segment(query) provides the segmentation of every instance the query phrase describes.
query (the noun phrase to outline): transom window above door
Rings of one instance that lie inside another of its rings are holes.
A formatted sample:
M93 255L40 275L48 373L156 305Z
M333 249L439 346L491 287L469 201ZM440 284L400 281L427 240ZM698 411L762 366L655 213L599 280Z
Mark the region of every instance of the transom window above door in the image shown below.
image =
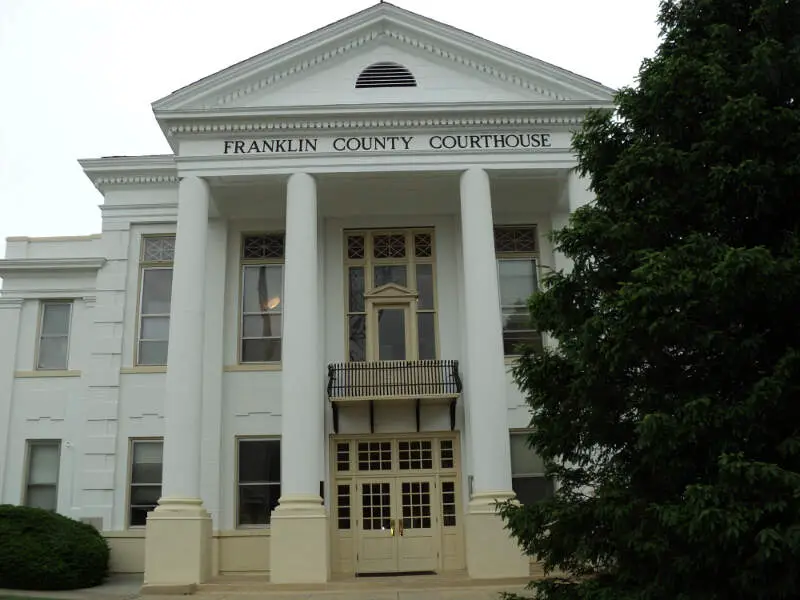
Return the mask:
M424 360L437 358L435 281L435 249L433 229L410 229L406 230L371 230L349 231L345 233L347 349L349 361L402 360Z

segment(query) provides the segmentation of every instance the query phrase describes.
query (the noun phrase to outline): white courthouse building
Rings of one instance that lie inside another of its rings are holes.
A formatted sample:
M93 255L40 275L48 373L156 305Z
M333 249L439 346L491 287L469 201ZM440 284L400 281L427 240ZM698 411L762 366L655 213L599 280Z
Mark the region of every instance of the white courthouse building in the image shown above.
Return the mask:
M384 2L216 73L156 101L152 110L174 154L93 158L78 162L101 195L102 230L98 235L56 238L9 237L0 275L0 502L44 507L97 526L111 542L113 571L144 573L146 586L199 584L218 574L268 573L273 582L321 582L340 575L466 571L473 579L527 575L529 564L495 512L495 501L517 496L524 504L553 491L540 463L524 444L530 413L509 372L518 343L549 344L530 328L525 303L547 269L569 267L547 237L592 197L576 172L571 136L590 108L611 107L613 91L601 84Z

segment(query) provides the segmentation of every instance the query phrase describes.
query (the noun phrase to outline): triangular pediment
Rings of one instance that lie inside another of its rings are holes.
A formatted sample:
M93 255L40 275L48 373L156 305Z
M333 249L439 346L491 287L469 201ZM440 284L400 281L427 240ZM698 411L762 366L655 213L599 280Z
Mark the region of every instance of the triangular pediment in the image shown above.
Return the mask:
M365 298L376 300L412 300L418 297L417 293L403 286L393 283L389 283L378 287L365 294Z
M190 111L215 111L310 106L412 104L531 102L602 103L611 101L614 91L598 83L449 26L386 3L380 3L335 23L202 79L154 103L156 114ZM414 77L417 86L359 89L355 85L360 73L371 64L389 62L406 68Z

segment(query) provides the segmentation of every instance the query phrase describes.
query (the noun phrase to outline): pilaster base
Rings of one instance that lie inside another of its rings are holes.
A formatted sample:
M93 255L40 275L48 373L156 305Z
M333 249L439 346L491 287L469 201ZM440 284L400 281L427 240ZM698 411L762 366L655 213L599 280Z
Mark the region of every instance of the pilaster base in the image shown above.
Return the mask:
M528 577L530 573L530 561L516 541L504 527L505 523L496 511L496 501L504 501L514 496L513 492L483 492L475 494L469 503L465 523L466 547L466 560L468 575L473 579L488 579Z
M279 505L271 514L270 552L270 581L274 583L323 583L330 580L329 535L327 517L321 498L316 495L296 495L281 498Z
M162 498L155 510L148 515L146 526L144 583L142 593L168 593L172 588L176 594L181 590L192 589L208 580L211 574L211 557L212 523L209 513L203 508L201 499L173 498Z

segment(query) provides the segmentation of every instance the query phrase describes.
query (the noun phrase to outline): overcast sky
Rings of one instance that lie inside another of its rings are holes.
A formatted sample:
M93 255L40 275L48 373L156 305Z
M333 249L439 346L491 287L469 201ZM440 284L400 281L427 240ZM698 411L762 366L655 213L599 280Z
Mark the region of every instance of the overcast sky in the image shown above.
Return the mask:
M0 0L0 256L7 236L78 235L99 232L101 196L83 174L76 160L100 156L169 153L169 148L152 115L150 104L176 89L223 68L372 5L372 0L87 0ZM463 0L396 0L398 6L444 22L614 87L633 84L642 59L652 55L658 45L657 0L496 0L470 3Z

